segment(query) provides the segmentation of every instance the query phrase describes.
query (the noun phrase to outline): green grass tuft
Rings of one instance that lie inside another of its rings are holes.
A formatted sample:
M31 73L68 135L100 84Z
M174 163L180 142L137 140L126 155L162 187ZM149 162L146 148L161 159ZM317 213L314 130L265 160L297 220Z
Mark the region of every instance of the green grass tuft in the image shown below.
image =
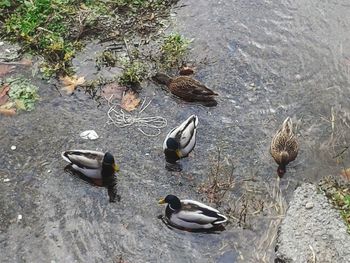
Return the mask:
M146 66L142 63L139 61L132 61L126 60L128 61L123 61L124 68L123 69L122 75L119 77L119 81L118 81L121 85L130 86L137 86L142 82L146 75Z
M184 56L187 54L189 45L191 42L190 40L182 36L178 33L173 33L166 37L165 38L163 43L161 47L161 63L165 69L169 69L176 66L180 66L181 63Z

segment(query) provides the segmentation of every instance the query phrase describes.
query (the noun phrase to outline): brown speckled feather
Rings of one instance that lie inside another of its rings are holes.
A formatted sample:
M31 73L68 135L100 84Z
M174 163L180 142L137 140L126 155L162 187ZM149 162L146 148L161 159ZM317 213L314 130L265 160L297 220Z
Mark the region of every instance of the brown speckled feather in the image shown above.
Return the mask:
M270 152L277 164L281 164L286 165L297 157L299 147L297 142L296 137L293 132L293 125L291 119L288 117L283 123L281 127L277 132L273 138L271 143Z
M215 96L219 95L198 81L190 77L182 76L171 78L167 75L162 73L157 73L152 79L161 84L167 85L169 91L173 94L181 98L186 101L193 102L193 101L212 102L212 106L216 105Z
M216 96L217 94L198 81L189 77L184 76L180 76L180 77L173 78L170 82L169 86L168 86L170 91L177 96L189 101L199 101L214 100L213 96Z

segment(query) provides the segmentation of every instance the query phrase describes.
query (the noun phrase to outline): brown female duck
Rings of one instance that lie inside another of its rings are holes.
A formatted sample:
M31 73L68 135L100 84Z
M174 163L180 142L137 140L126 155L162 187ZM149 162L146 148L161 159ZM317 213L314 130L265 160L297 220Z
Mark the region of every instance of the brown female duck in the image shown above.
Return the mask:
M271 143L270 152L275 161L279 165L277 171L279 177L281 177L285 174L286 170L286 165L297 157L299 147L297 142L296 137L293 132L293 124L291 119L288 116L283 123L281 127L274 136Z
M166 85L171 93L181 98L186 101L192 102L197 101L201 102L207 106L213 106L217 105L214 96L217 96L218 94L214 92L198 81L194 79L187 76L181 76L172 78L165 74L161 73L157 73L152 79L161 84Z

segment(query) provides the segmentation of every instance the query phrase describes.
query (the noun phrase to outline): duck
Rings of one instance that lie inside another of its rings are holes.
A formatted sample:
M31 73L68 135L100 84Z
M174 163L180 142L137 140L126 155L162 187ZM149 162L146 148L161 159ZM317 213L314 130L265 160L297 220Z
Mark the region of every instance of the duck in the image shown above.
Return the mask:
M119 166L115 162L114 156L109 152L103 153L98 151L86 150L69 150L61 153L62 158L69 163L68 169L72 172L79 175L79 177L88 182L98 186L102 186L108 188L108 194L110 198L110 202L115 202L116 198L118 201L121 197L117 195L116 184L117 184L116 180L115 173L119 171Z
M277 173L280 178L285 174L286 170L286 166L291 162L295 160L298 154L299 147L298 144L297 139L293 132L293 125L291 117L287 117L280 128L273 137L270 148L270 153L271 155L278 165Z
M158 204L168 204L165 211L165 219L170 225L180 229L189 231L212 230L218 230L223 228L223 223L227 222L227 217L222 214L217 210L211 207L200 202L188 199L180 200L177 196L173 195L168 195L164 198L159 200Z
M164 151L166 161L171 164L175 164L179 159L187 157L194 148L196 144L196 135L198 123L198 116L194 115L189 116L184 122L177 127L173 128L167 135L163 143L163 153Z
M190 102L202 102L203 105L208 106L216 106L217 104L215 98L218 94L213 91L198 81L190 77L186 76L171 77L166 74L162 73L157 73L151 78L155 81L160 84L166 85L171 93L184 100Z

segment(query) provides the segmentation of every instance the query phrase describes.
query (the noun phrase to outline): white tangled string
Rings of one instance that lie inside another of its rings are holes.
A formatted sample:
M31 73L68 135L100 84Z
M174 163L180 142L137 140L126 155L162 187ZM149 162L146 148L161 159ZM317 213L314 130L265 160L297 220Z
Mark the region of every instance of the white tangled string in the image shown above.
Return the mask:
M167 120L160 116L141 116L142 114L151 103L152 99L146 104L147 98L145 98L139 108L138 112L135 111L131 113L124 111L119 105L115 104L110 104L113 94L108 101L110 107L107 113L108 119L107 123L108 125L112 124L119 128L123 128L135 125L140 132L144 135L149 137L153 137L157 136L161 133L161 129L167 126ZM148 130L152 130L156 133L148 133L144 131L145 127Z

